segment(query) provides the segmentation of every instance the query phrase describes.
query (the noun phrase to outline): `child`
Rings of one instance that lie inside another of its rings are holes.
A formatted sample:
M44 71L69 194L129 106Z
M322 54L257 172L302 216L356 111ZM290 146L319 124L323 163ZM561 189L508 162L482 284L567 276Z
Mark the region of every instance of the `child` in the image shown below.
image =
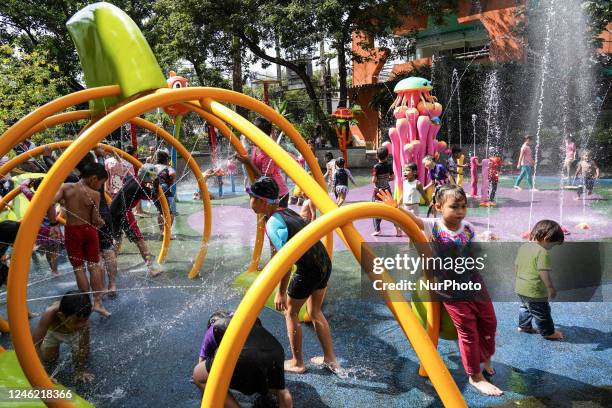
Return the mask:
M97 227L105 224L99 213L100 194L98 190L102 187L108 176L104 166L98 163L89 163L81 171L81 179L75 183L64 183L57 193L47 213L51 228L50 234L53 238L58 237L60 233L55 208L55 204L62 201L66 210L65 241L65 247L70 262L73 267L78 287L82 292L89 292L90 286L85 270L85 263L90 274L91 284L93 291L94 301L93 310L105 317L112 316L104 307L102 303L102 297L104 293L102 271L99 264L100 256L99 240Z
M280 311L286 311L285 316L292 356L291 360L285 361L284 369L287 371L299 374L306 372L302 351L302 336L301 327L298 317L301 308L308 300L308 310L316 333L323 349L324 356L311 359L312 363L323 366L334 372L339 369L334 351L329 325L321 309L331 271L331 261L323 244L319 241L308 249L296 263L297 268L292 278L289 270L281 280L275 300L275 308ZM266 233L270 241L273 254L280 250L286 243L306 225L300 216L290 209L280 208L278 204L279 189L275 181L268 177L259 177L247 191L250 196L250 206L255 213L263 215L266 222Z
M430 211L434 218L436 217L436 205L435 207L437 192L441 186L451 183L455 184L452 177L444 165L435 162L434 157L428 155L423 158L422 163L429 172L430 181L424 188L425 191L429 190L433 185L434 191L432 195L432 202L428 214L429 215Z
M514 189L521 190L520 185L521 180L526 177L527 183L530 189L537 191L533 186L533 173L534 161L531 147L533 143L533 139L531 135L526 135L524 139L524 143L521 147L519 156L518 160L517 169L521 170L521 171L514 184Z
M59 276L58 269L58 264L57 260L59 252L61 248L62 236L54 237L50 237L50 229L49 220L45 217L41 226L37 237L36 244L41 248L44 253L50 268L52 276ZM43 179L41 177L36 179L25 179L20 185L20 189L23 194L30 202L34 194L32 189L36 190L39 186Z
M136 178L128 175L122 187L112 201L110 207L110 216L112 220L112 232L115 243L115 247L118 248L122 240L122 232L124 232L130 241L136 243L140 253L147 266L149 277L157 277L162 271L153 267L153 258L149 251L133 214L132 209L143 199L154 200L153 190L156 190L157 180L157 170L155 166L151 164L145 164L139 170Z
M520 307L518 331L526 333L535 333L532 324L533 320L539 333L546 339L553 340L563 340L563 334L555 329L548 300L556 297L556 290L552 282L550 275L552 264L549 250L556 245L561 245L564 241L564 234L560 225L554 221L548 220L543 220L536 223L530 234L530 242L522 245L519 250L515 262L516 277L515 290L522 303Z
M236 193L235 182L235 178L237 170L237 167L235 162L232 158L228 158L226 166L230 181L232 193Z
M480 295L478 300L460 300L456 297L443 303L457 330L460 354L464 368L469 377L469 381L477 390L486 395L498 396L504 394L499 388L489 382L485 376L490 377L495 373L491 363L491 358L495 350L495 338L497 323L493 305L486 295L484 300ZM411 212L406 212L422 231L434 247L444 250L457 250L461 251L467 247L475 237L475 230L473 225L465 220L467 209L467 200L465 192L461 187L449 183L440 187L437 192L435 205L442 216L438 219L424 218L415 217ZM386 204L397 207L397 204L389 192L383 192L380 197ZM486 294L486 289L479 274L473 273L470 279L478 279L483 287L482 294ZM461 276L451 271L457 280ZM480 367L484 363L484 372ZM444 294L448 299L448 292Z
M44 311L33 333L33 342L42 360L46 362L55 362L58 357L61 343L65 343L71 346L72 356L75 372L75 381L89 382L94 379L94 375L85 371L90 349L90 341L89 318L92 311L91 301L89 295L79 290L73 290L64 294L60 300L53 303Z
M176 175L176 171L170 164L170 157L168 153L160 149L157 153L157 163L155 166L157 173L160 186L166 197L170 211L170 226L173 225L175 214L174 196L173 187L175 183ZM163 221L161 204L158 199L153 201L158 211L158 225L162 233L163 231L164 222ZM154 194L157 194L157 191L153 191Z
M563 167L563 174L564 178L571 178L571 168L576 159L576 145L571 135L570 135L565 138L564 151L565 155Z
M266 400L269 396L270 391L276 395L281 408L289 408L293 406L291 394L286 388L283 366L284 352L282 345L277 341L275 337L262 326L261 321L257 318L242 349L234 370L229 387L247 395L258 393ZM232 317L232 313L217 311L209 318L206 331L201 346L198 364L194 367L192 379L195 385L203 392L218 348ZM238 403L229 391L224 406L240 407Z
M380 147L377 151L376 156L377 154L378 163L374 165L372 172L372 177L371 181L374 185L372 197L372 201L380 201L377 194L383 191L391 192L390 181L394 181L394 175L392 166L387 161L389 153L386 147ZM380 230L381 218L373 218L374 227L374 231L371 236L379 236L381 231ZM399 237L403 235L400 228L396 226L396 236Z
M417 178L417 173L418 169L416 163L409 163L404 165L403 172L404 179L403 182L403 190L402 197L399 198L403 209L412 213L418 217L419 211L420 197L424 198L426 206L429 206L429 202L422 185Z
M448 171L452 177L456 180L456 184L461 185L459 181L460 178L463 179L463 169L470 166L467 164L459 164L460 159L463 154L461 147L453 147L451 150L451 154L448 159L447 164Z
M316 219L316 208L312 200L308 197L302 192L301 194L303 199L304 200L300 211L300 215L306 224L310 223Z
M216 182L218 189L218 194L219 198L222 198L223 194L223 178L225 174L222 168L217 168L214 173L216 178Z
M344 158L341 157L335 160L336 169L333 175L332 184L332 189L334 192L336 199L336 205L341 206L345 200L349 190L348 185L349 179L356 187L356 183L350 171L350 170L344 168L345 162Z
M335 172L336 167L335 166L335 161L333 157L333 154L329 151L328 150L325 154L326 166L326 171L324 175L324 178L326 178L329 187L332 188L332 181L333 175Z
M488 173L489 185L489 203L495 203L496 192L499 180L499 168L503 165L501 157L497 156L491 156L489 159L489 169Z
M589 152L585 152L582 156L582 160L578 163L575 174L574 178L574 182L579 175L583 176L582 177L582 185L577 190L578 195L576 199L580 199L585 190L588 196L592 195L593 190L596 179L598 179L600 175L600 171L598 166L593 160Z

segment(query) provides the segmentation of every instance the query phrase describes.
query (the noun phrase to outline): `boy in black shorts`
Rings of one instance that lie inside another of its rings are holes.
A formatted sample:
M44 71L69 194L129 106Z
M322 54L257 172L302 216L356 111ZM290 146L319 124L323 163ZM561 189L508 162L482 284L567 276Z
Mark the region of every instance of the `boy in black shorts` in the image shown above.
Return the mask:
M282 345L262 326L261 321L257 319L242 349L234 370L229 387L246 395L257 393L266 399L272 391L277 397L280 408L289 408L293 406L291 394L286 388L283 368L284 352ZM218 348L232 317L232 313L217 310L209 319L199 355L199 362L194 369L192 378L195 385L203 392ZM236 407L240 406L231 393L228 393L224 407Z
M280 311L286 311L285 315L288 335L292 353L293 359L285 361L284 367L286 371L303 374L306 370L304 363L302 351L302 336L301 327L298 316L301 307L307 302L307 307L316 333L323 349L324 356L311 359L312 363L325 367L335 372L339 369L335 355L329 325L321 309L331 271L331 261L323 244L319 241L305 252L296 263L297 269L292 278L289 270L281 281L275 300L276 309ZM250 196L250 206L255 213L264 215L266 222L266 234L270 238L273 255L307 224L296 212L286 208L279 208L278 203L279 188L274 180L269 177L259 177L247 191Z

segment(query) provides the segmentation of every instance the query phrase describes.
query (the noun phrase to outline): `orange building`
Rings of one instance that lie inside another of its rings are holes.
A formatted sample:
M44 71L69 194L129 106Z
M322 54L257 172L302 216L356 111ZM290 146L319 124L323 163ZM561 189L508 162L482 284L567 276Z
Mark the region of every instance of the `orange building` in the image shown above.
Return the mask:
M438 56L451 55L455 58L497 61L520 60L524 58L523 40L515 34L515 30L523 21L523 2L515 0L500 0L482 1L460 0L456 14L449 14L444 19L444 24L436 25L426 16L415 18L405 16L403 25L395 31L395 35L410 37L407 61L393 63L388 61L390 53L386 48L374 48L373 39L361 33L353 33L352 44L352 51L367 58L363 63L353 62L352 81L352 102L361 106L364 113L358 125L352 127L352 133L365 141L368 146L377 147L380 141L379 112L369 107L369 103L373 96L383 88L382 82L395 76L409 72L422 65L430 65L434 54ZM368 43L367 51L361 46Z

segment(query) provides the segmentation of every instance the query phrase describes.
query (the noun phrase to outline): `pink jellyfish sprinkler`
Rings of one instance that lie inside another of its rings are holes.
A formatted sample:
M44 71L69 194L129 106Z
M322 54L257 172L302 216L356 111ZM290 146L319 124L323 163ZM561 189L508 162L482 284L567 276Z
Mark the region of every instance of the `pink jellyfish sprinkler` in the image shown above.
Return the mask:
M435 139L440 129L440 116L442 112L442 105L438 103L436 97L431 95L432 85L429 80L418 77L409 77L398 82L394 89L397 96L392 106L396 120L396 126L389 129L389 135L390 143L384 144L392 155L395 174L402 174L402 167L409 162L415 162L418 167L418 180L425 185L428 175L422 163L422 159L427 155L436 156L447 147L446 143ZM400 177L396 177L394 194L397 199L402 193L403 184Z

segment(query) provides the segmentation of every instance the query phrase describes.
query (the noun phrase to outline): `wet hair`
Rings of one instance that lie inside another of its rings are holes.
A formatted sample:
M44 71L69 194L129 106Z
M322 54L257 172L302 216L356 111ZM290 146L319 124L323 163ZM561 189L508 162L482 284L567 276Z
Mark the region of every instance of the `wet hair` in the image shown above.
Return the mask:
M92 176L96 176L100 180L104 180L108 179L108 173L103 165L96 162L91 162L84 167L81 171L81 178L87 178Z
M255 118L254 125L257 127L263 132L267 135L270 135L272 132L272 124L267 120L261 117Z
M389 155L389 152L385 146L378 148L376 152L376 156L378 160L383 161L387 159Z
M327 151L325 154L325 159L328 161L333 159L333 153L332 155L331 151Z
M340 157L341 158L336 159L335 164L336 162L337 167L343 168L345 164L345 162L344 158Z
M455 185L449 184L445 184L440 187L437 192L435 198L437 204L438 202L441 206L445 202L450 199L457 200L463 200L467 205L467 197L465 192L462 187Z
M92 306L89 294L80 290L73 290L65 293L60 300L59 311L63 313L66 317L73 316L84 318L88 318L92 311Z
M453 155L457 153L461 153L462 151L463 150L459 147L453 147L451 150L451 152Z
M409 169L415 172L418 171L418 167L416 163L412 162L405 164L404 167Z
M227 318L231 316L231 312L223 310L219 310L213 313L212 313L208 320L207 324L207 328L211 328L209 327L214 324L217 320Z
M553 243L564 243L564 233L561 227L557 222L550 220L541 220L535 224L530 233L530 240L540 242L545 241Z
M90 152L88 152L81 160L76 166L77 171L78 169L81 174L87 165L88 165L92 163L96 163L95 155Z
M168 164L170 158L168 153L160 150L161 151L158 151L156 155L156 159L158 164Z

